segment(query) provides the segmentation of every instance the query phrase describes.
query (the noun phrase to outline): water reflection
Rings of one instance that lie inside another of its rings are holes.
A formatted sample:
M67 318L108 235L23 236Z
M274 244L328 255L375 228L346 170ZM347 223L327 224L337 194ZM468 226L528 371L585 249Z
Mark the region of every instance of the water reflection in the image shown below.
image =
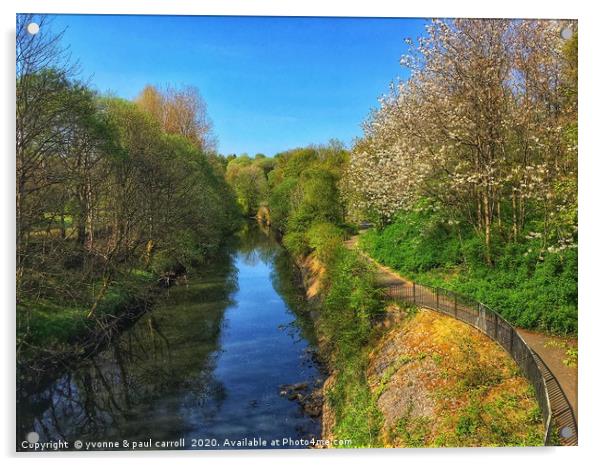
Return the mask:
M303 414L296 404L279 395L278 385L316 379L318 371L308 354L308 342L314 339L290 259L269 233L251 225L241 230L232 252L216 264L190 274L188 285L172 288L168 296L150 313L144 316L108 348L76 369L67 372L48 388L20 402L18 409L18 441L29 431L39 432L41 440L142 440L151 437L155 440L207 437L217 439L250 437L279 438L318 435L319 423Z

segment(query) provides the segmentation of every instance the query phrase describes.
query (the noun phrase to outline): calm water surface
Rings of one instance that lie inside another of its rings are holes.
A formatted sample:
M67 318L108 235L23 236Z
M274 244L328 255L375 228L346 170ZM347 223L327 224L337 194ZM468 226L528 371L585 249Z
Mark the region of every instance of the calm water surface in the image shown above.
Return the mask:
M289 257L270 234L253 225L243 230L235 246L217 263L189 274L189 285L171 288L154 310L142 317L100 354L65 373L57 374L56 382L18 404L18 442L33 430L40 435L40 440L93 441L175 441L185 438L185 448L193 448L197 438L215 448L224 448L224 440L262 439L269 441L283 438L304 439L320 436L320 422L304 414L298 403L280 395L280 385L320 380L320 372L312 358L313 340L312 327Z

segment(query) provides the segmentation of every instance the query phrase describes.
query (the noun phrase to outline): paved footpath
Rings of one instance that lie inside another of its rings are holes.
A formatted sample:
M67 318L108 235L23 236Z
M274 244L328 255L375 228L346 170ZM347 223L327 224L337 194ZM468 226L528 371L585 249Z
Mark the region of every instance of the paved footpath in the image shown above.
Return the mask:
M517 328L518 333L525 341L542 359L556 378L561 386L576 417L578 416L578 391L577 387L578 375L577 367L567 367L563 362L565 358L566 345L577 346L577 339L552 336L529 330ZM379 263L363 252L361 253L378 268L376 279L378 285L384 287L412 282L391 269ZM358 236L353 236L344 243L349 249L357 249Z

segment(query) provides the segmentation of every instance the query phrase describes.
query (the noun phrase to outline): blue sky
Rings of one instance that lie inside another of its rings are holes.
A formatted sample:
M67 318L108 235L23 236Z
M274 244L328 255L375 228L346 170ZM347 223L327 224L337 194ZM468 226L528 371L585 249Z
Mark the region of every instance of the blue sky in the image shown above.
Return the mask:
M377 98L388 90L389 83L397 77L407 79L407 73L399 66L399 58L406 49L403 38L420 36L424 29L425 20L408 19L230 17L56 15L52 29L59 30L66 28L64 42L81 67L81 78L86 79L100 92L111 92L124 98L133 99L146 84L196 85L205 99L219 143L220 153L263 153L270 156L280 151L313 143L324 143L335 137L349 145L355 137L361 136L361 123L377 104Z

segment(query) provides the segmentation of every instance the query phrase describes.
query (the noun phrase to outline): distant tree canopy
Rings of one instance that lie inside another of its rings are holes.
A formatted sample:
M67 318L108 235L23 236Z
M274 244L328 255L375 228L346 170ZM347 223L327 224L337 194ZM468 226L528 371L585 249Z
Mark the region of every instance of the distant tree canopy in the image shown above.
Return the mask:
M272 222L274 226L284 232L303 232L313 223L328 222L339 224L344 222L345 211L339 193L338 183L347 158L348 154L340 143L333 141L329 145L321 146L311 146L306 148L296 149L277 154L274 158L275 166L269 175L270 194L268 203L270 207Z
M227 165L226 172L226 179L233 189L236 195L238 203L242 211L245 216L255 216L260 206L266 202L268 194L268 187L266 174L271 170L271 160L261 156L252 158L245 154L238 157L230 158Z
M212 125L207 113L206 105L198 89L192 86L188 86L180 89L171 87L161 90L154 86L147 85L137 97L136 102L141 108L150 114L160 123L162 130L169 134L177 134L184 137L204 151L215 149L215 138L212 132Z

